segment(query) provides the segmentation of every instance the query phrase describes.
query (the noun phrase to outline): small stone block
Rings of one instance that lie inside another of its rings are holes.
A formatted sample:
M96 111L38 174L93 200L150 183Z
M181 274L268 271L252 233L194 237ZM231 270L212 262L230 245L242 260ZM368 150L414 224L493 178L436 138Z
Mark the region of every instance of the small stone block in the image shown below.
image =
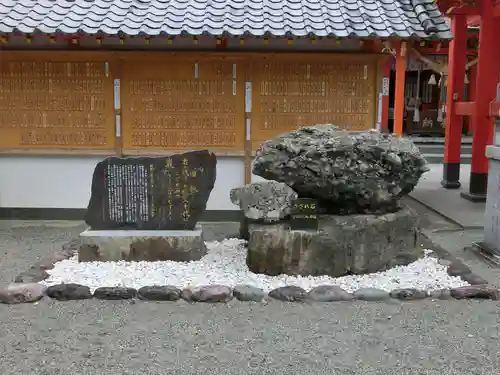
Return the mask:
M265 298L265 293L262 289L247 285L238 285L234 287L233 292L234 297L241 301L249 301L260 302Z
M322 285L311 289L308 293L308 297L311 301L318 302L329 302L346 301L350 301L354 299L353 295L349 293L340 287L333 285Z
M135 298L137 296L137 292L134 288L118 287L100 287L95 290L93 296L98 299L105 300L122 300Z
M354 298L358 300L369 301L384 301L390 299L390 297L389 293L383 290L375 288L361 288L353 293Z
M396 299L409 301L410 300L414 300L425 299L427 296L427 292L412 288L403 288L401 289L396 289L390 292L389 294L391 298L395 298Z
M138 297L143 300L162 301L178 301L181 297L182 291L178 288L174 286L168 285L158 285L154 286L144 286L138 290Z
M62 301L90 299L92 299L92 294L89 287L82 285L71 283L68 284L63 284L53 285L47 288L46 293L50 298Z
M303 288L296 286L286 286L284 287L277 288L269 292L269 297L280 301L291 302L304 302L308 300L308 294Z
M226 286L220 285L207 285L191 288L187 288L182 291L182 296L186 301L201 302L210 302L214 303L219 302L229 302L233 297L232 289Z
M20 283L12 284L5 287L0 287L0 302L6 304L10 304L31 303L36 302L43 298L45 294L46 288L44 285L36 283L28 283L24 284Z
M492 286L484 285L473 285L469 286L465 286L457 288L451 289L451 296L457 299L469 299L467 298L485 299L498 300L500 297L500 291Z
M79 252L79 262L104 261L175 261L184 262L200 260L207 252L201 227L198 227L194 230L170 231L114 230L116 231L99 231L87 230L81 233L82 243Z

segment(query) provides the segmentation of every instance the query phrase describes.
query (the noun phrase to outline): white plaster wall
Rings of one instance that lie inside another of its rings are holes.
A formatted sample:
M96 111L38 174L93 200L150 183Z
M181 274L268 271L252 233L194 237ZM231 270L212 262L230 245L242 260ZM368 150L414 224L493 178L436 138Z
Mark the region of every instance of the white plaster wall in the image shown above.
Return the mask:
M0 161L0 207L19 208L86 208L89 200L93 170L102 157L77 157L69 156L65 157L35 156L1 156ZM244 163L242 158L218 158L216 183L207 205L207 210L235 210L239 209L230 202L229 193L231 189L244 184Z

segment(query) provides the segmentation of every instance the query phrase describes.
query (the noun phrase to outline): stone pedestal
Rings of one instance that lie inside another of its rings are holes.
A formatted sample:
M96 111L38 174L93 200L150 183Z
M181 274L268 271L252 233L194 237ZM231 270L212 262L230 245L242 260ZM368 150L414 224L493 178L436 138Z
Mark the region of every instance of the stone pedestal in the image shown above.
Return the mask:
M82 242L79 251L79 262L102 261L165 261L169 260L182 262L199 260L208 252L204 242L201 226L197 226L194 230L171 231L167 230L86 230L80 234Z
M500 255L500 183L500 145L494 145L486 147L486 155L489 160L488 180L487 191L485 216L484 227L484 242L482 245L488 250L496 255ZM496 142L500 142L500 140L496 140Z
M406 265L416 260L424 254L419 244L419 221L417 213L406 206L397 212L379 215L318 215L318 231L310 231L290 230L289 223L265 224L249 224L249 235L247 264L252 272L273 275L285 274L292 275L312 276L327 275L335 277L351 274L365 274L384 270L399 265Z

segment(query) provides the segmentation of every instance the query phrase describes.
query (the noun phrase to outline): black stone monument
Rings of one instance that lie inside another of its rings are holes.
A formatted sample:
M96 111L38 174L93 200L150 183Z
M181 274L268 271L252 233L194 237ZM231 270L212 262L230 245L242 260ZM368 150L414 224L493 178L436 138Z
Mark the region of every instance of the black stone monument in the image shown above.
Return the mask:
M316 231L318 228L318 203L316 199L308 198L297 198L293 203L291 208L290 215L290 228L293 230L311 230Z
M207 150L184 153L167 157L128 157L124 158L110 157L97 164L93 175L91 195L85 220L92 230L114 230L119 229L136 230L192 230L205 210L207 202L216 180L216 156Z

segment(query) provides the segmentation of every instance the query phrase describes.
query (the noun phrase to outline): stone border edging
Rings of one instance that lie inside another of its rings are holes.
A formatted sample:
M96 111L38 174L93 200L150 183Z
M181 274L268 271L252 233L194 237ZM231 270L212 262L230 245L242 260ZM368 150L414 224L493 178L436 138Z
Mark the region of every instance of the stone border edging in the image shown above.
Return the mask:
M37 283L50 277L46 270L52 269L55 263L72 257L78 250L80 243L80 239L74 239L62 245L62 249L49 258L37 263L28 270L18 275L14 283L0 289L0 303L9 304L37 302L46 296L59 301L80 300L94 298L104 300L124 300L137 299L155 301L171 301L184 300L190 302L228 302L234 299L241 301L266 302L271 299L288 302L335 302L359 300L364 301L384 301L395 299L404 301L419 300L427 298L440 299L468 299L472 298L500 300L500 290L488 284L486 280L475 274L462 262L453 257L443 249L438 247L431 255L439 259L439 263L447 267L447 271L450 276L457 276L472 285L451 289L436 290L430 293L412 288L396 289L390 292L374 288L362 288L351 294L336 285L322 285L314 288L308 292L297 286L287 286L275 289L267 294L261 289L248 285L238 285L233 288L222 285L208 285L186 288L182 290L174 286L165 285L146 286L136 290L132 288L114 287L105 287L97 288L93 294L87 286L75 284L60 284L47 287Z

